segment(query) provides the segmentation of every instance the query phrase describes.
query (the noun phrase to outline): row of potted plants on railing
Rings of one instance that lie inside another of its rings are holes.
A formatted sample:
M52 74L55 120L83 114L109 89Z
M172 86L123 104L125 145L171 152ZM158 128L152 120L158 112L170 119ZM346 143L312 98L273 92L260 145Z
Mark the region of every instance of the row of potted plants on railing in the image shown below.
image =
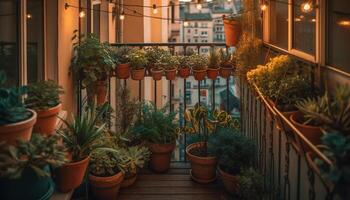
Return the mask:
M342 195L346 189L350 184L348 171L350 166L348 159L350 155L350 87L347 85L337 85L333 92L322 92L314 86L310 78L311 69L306 67L302 67L293 59L286 55L282 55L271 59L266 65L261 65L247 73L247 78L249 82L256 85L272 106L276 106L309 141L316 146L333 162L334 166L330 166L310 152L312 149L301 140L294 141L302 148L307 152L307 156L311 156L315 160L317 167L321 169L322 174L329 180L335 183L335 189ZM284 120L278 120L279 126L288 131L288 125L281 123Z

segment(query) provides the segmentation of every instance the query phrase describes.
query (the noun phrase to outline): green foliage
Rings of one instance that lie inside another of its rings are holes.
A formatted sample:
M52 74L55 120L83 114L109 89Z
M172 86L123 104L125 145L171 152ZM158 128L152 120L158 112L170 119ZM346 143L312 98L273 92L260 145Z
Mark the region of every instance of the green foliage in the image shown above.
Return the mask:
M76 77L77 79L81 81L82 87L85 88L92 85L96 82L106 80L112 70L114 69L115 61L112 56L112 51L108 44L109 43L101 43L98 38L91 34L84 38L80 43L76 42L74 45L74 55L73 55L70 69Z
M191 68L195 70L206 70L207 68L208 59L207 58L205 55L195 54L189 56L189 60L188 62Z
M168 70L178 69L180 65L180 64L178 56L171 56L171 55L167 58L166 62L165 69Z
M211 49L208 59L208 65L207 63L208 68L214 69L218 69L220 66L220 56L217 50L215 49Z
M176 114L175 112L167 112L165 107L161 109L157 109L155 105L147 102L143 102L140 106L139 115L131 132L136 135L136 137L148 142L157 143L171 143L175 141L178 135L178 122L175 120Z
M148 62L148 66L149 68L153 68L158 70L162 70L167 63L169 58L171 57L171 55L169 51L161 48L156 47L153 47L146 49L146 55Z
M222 47L219 51L220 61L219 59L220 65L221 67L226 68L232 68L234 67L233 58L233 54L229 53L229 51L228 50L224 50Z
M146 56L146 52L144 50L140 49L141 50L136 50L132 52L129 54L130 64L133 70L134 69L144 69L148 65L148 61Z
M134 146L130 147L124 148L120 150L123 155L125 155L125 159L124 163L123 170L124 171L126 176L131 176L136 174L138 170L138 169L143 168L146 163L150 158L150 152L148 148L143 146Z
M67 127L63 130L58 131L62 135L64 143L72 154L73 161L78 161L83 159L87 156L90 155L91 151L101 146L102 145L96 142L101 136L104 130L105 124L98 126L99 118L105 113L108 108L108 104L104 104L104 105L97 113L95 106L88 107L87 111L81 114L81 116L76 116L71 123L66 120L62 120Z
M22 96L27 93L27 88L25 87L18 87L6 88L4 87L6 80L6 76L4 71L0 70L0 126L13 123L19 122L27 119L31 117L31 113L27 110L22 100Z
M55 168L67 163L65 148L62 144L57 143L60 139L59 135L54 135L47 137L45 137L39 134L33 134L30 141L26 141L20 140L17 146L8 145L4 143L0 143L0 177L4 177L12 179L16 179L21 177L23 172L26 168L30 168L40 177L49 177L50 175L43 168L48 165Z
M179 57L178 55L179 67L181 68L185 68L190 66L190 61L189 56L181 55Z
M217 132L215 136L210 138L208 146L209 147L209 151L213 153L218 159L221 169L230 174L235 175L239 174L242 170L251 166L253 161L256 149L253 141L237 131L231 128L218 128Z
M238 177L238 184L239 188L237 193L237 197L238 199L247 200L256 200L265 199L264 197L266 193L265 189L264 188L264 180L263 175L262 175L252 168L248 168L248 169L243 170L241 174Z
M124 165L126 158L120 151L120 149L116 149L108 148L106 149L100 149L92 152L91 154L91 158L89 162L89 169L90 173L96 176L103 177L113 176L114 175L121 171L125 165Z
M58 85L52 80L48 80L46 81L42 81L35 83L30 84L28 87L28 95L25 101L27 107L28 107L35 110L43 110L51 108L56 106L61 103L59 95L64 93L62 87Z
M119 47L115 47L117 48L113 49L112 56L118 65L119 64L126 64L131 62L130 54L134 52L134 49L130 47L126 46L123 46Z

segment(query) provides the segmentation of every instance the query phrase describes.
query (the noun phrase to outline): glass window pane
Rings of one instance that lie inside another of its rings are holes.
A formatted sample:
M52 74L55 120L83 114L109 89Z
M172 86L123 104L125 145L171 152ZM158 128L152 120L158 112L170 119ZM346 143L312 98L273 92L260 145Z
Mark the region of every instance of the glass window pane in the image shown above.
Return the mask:
M312 7L315 5L315 1L312 1L312 4L305 5L305 0L295 0L294 2L293 13L293 48L309 54L314 55L315 53L315 45L316 35L315 31L316 23L316 9ZM311 8L307 5L312 5Z
M271 43L279 47L286 49L288 48L288 0L284 0L276 1L271 0L270 3L270 13L271 11L270 20L270 43Z
M350 73L350 58L349 54L350 50L350 15L347 13L350 13L350 0L333 0L329 2L329 11L328 18L329 16L328 41L328 57L327 61L329 65L340 68L340 69Z
M0 34L0 69L5 71L7 75L7 86L14 86L19 84L19 48L18 33L19 15L18 10L19 6L17 0L9 0L7 1L0 1L0 25L1 29Z

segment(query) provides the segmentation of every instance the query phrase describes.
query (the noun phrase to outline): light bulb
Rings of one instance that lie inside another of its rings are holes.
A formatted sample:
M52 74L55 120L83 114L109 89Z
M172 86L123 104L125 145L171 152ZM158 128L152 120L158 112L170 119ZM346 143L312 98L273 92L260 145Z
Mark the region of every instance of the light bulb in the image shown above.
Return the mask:
M26 14L27 19L31 19L32 17L32 15L28 13L27 16Z
M80 11L79 14L80 19L81 18L85 17L85 12L84 11Z
M233 0L227 0L227 2L231 2Z
M198 3L196 6L197 9L200 10L202 9L202 4Z
M301 11L305 13L308 13L312 11L313 10L313 6L311 2L305 2L301 4Z
M157 4L153 4L153 14L157 14L158 12L156 5Z
M123 13L119 16L120 20L124 20L125 18L124 12L121 12Z
M189 25L189 23L185 21L183 25L185 26L183 27L188 27Z
M338 22L338 25L346 27L350 27L350 20L342 20Z
M262 11L265 11L267 8L267 6L264 2L260 7Z

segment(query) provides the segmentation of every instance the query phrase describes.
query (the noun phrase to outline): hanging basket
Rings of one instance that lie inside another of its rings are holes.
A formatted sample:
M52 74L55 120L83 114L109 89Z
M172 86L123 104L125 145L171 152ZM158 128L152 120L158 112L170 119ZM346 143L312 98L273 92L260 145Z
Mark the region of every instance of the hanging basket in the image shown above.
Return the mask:
M195 80L200 81L204 80L206 76L207 71L205 69L203 70L195 70L194 68L193 73Z
M116 77L119 79L128 79L130 75L130 65L128 64L119 64L118 66L117 64L116 71Z
M131 78L134 80L143 80L145 76L145 69L132 69L131 72Z
M190 71L191 71L189 67L183 67L179 69L178 74L180 77L185 79L189 77L190 75Z
M230 46L236 46L238 42L241 35L242 30L241 29L241 22L237 20L229 20L224 16L223 18L224 24L225 38L226 42L226 46L232 47Z
M152 70L150 70L151 72L152 76L154 80L158 81L162 79L163 74L163 70L150 69Z

